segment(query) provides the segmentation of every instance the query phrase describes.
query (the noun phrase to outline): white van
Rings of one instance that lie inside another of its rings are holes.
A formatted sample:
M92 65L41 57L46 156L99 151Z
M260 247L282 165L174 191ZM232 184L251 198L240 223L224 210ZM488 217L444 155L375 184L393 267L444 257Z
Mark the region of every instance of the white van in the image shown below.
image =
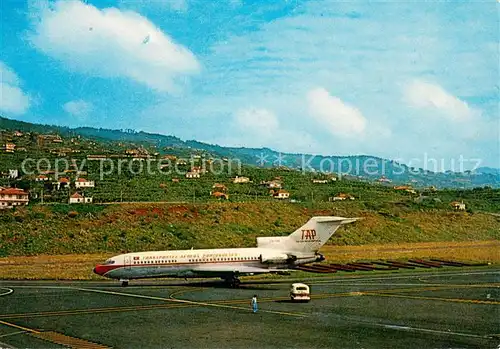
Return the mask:
M290 297L291 301L302 301L309 302L311 298L310 297L310 289L308 285L301 283L295 283L291 285L290 293Z

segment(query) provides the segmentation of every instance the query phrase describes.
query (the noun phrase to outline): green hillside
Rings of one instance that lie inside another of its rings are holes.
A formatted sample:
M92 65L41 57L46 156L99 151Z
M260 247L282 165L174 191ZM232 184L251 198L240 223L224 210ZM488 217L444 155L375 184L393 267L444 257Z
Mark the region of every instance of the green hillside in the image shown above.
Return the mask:
M443 210L419 210L395 204L385 204L383 210L368 209L362 205L353 205L349 202L316 204L312 205L268 202L236 203L219 202L206 204L143 204L121 205L67 205L31 206L0 214L0 256L52 254L74 254L147 250L254 246L256 236L286 235L303 224L313 215L334 215L365 218L360 221L345 227L330 240L329 244L344 245L355 245L375 243L404 242L484 240L500 239L500 218L491 214L481 213L452 212Z
M388 177L374 178L297 170L294 166L257 166L255 156L260 150L272 158L274 151L267 149L226 148L192 141L185 142L174 137L127 131L76 129L37 125L0 118L1 142L5 147L0 154L0 185L22 188L29 192L30 206L0 211L0 256L112 252L134 250L242 246L254 246L256 236L288 234L314 215L334 215L366 218L342 230L329 243L344 245L381 243L487 240L500 239L500 189L495 189L495 171L484 174L435 174L422 172L420 177L401 177L402 187ZM69 196L77 192L93 200L93 204L68 204ZM465 189L441 188L446 185L469 187L478 181L486 181L492 185ZM77 177L93 182L94 187L76 188ZM58 184L60 177L68 178L70 185L65 187ZM196 170L200 178L187 178L185 173ZM246 183L234 183L236 176L248 178ZM465 210L457 211L452 202L465 205ZM285 199L275 197L280 188ZM301 154L286 154L291 160ZM366 157L348 157L355 162ZM18 176L12 175L12 170L18 170ZM43 173L45 180L38 180Z
M366 181L373 181L383 177L395 183L410 183L418 187L435 186L439 188L469 188L484 186L500 187L500 177L497 170L470 172L433 172L433 167L421 169L408 167L402 164L375 156L362 155L348 156L330 156L303 154L280 153L269 148L242 148L224 147L191 140L184 141L176 137L129 130L113 130L82 127L73 129L65 127L33 124L0 117L0 143L13 143L20 149L11 154L2 154L0 161L0 171L6 171L13 168L20 168L22 161L28 157L35 158L46 157L76 159L83 159L88 155L102 154L115 155L124 154L127 149L140 149L152 159L157 159L163 155L170 154L190 159L193 155L221 159L236 159L246 166L258 166L266 168L281 167L309 172L319 171L348 174ZM61 137L61 142L40 144L39 137L44 135L57 135ZM14 131L20 131L24 134L19 137L14 136ZM70 153L62 151L70 149Z

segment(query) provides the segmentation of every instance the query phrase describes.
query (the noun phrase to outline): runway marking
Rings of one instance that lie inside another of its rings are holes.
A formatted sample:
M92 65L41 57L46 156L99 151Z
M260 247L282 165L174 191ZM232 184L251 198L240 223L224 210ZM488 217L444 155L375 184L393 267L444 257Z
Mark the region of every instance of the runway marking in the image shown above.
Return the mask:
M453 335L457 336L477 338L486 339L490 339L489 336L486 336L466 333L447 331L438 330L423 328L414 327L397 325L384 325L382 324L381 326L385 328L405 331L416 332L439 334ZM375 325L379 325L380 324L373 324Z
M82 291L92 292L124 296L132 297L149 299L180 303L187 304L207 306L213 307L234 309L243 310L249 312L251 311L250 307L239 307L223 304L208 303L204 302L200 302L170 298L157 297L153 296L149 296L134 294L119 292L99 290L95 289L75 288L76 289ZM307 314L286 312L267 310L261 309L260 312L271 313L275 314L292 316L297 317L304 317L308 316Z
M4 325L19 329L24 331L37 334L38 333L40 333L40 331L39 331L25 327L17 325L7 322L0 320L0 324L4 324Z
M0 296L5 296L10 294L14 292L13 289L8 288L4 287L0 287L0 289L6 289L7 291L8 292L0 293Z
M70 347L71 348L78 348L101 349L107 349L108 347L81 339L68 336L55 332L50 331L46 332L39 331L7 322L0 320L0 324L1 324L22 330L24 332L29 332L29 334L37 338L54 343Z
M393 294L387 293L363 292L364 295L373 296L389 297L402 298L412 299L427 300L433 300L449 302L464 303L480 304L493 305L500 305L500 302L494 301L487 301L471 299L457 298L430 297L422 296L417 296L403 295Z
M11 345L5 344L7 343L0 342L0 348L16 349L17 349L17 348Z
M110 347L97 343L88 341L83 339L69 336L57 332L51 331L42 332L31 335L36 338L37 338L66 347L78 349L84 348L91 349L109 349Z
M401 292L409 292L418 291L422 292L425 291L444 290L448 289L475 288L481 288L500 287L500 283L489 283L485 284L479 284L467 285L463 284L453 285L434 286L416 287L412 288L394 289L385 289L386 291ZM380 290L369 290L365 292L373 292L384 291L384 289Z
M187 289L189 290L184 289L181 289L171 293L169 296L170 299L177 299L173 297L175 295L182 294L190 292L195 292L200 291L205 289L209 289L206 287L198 287L197 288Z
M188 307L192 305L172 304L167 305L163 304L156 304L158 305L121 307L97 308L83 309L67 310L50 312L23 313L19 313L0 315L0 318L5 319L28 318L51 316L78 315L83 314L104 313L111 312L131 311L146 310L151 310L167 308L175 308Z
M452 330L438 330L419 327L414 327L405 325L393 324L386 324L378 322L374 322L363 320L358 319L351 316L339 316L337 318L347 322L354 322L365 325L375 327L381 327L394 330L410 331L428 333L444 335L450 335L483 339L488 340L495 339L495 335L491 334L481 335L477 334L451 331Z
M26 331L22 330L24 331L18 331L2 335L0 335L0 338L5 337L6 337L19 334L26 333Z

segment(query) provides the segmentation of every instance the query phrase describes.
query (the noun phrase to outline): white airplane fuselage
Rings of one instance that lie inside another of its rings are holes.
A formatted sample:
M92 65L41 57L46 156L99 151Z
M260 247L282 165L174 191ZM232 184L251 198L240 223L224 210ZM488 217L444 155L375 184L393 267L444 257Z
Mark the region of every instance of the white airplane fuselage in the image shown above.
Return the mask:
M288 236L272 237L257 237L257 247L249 248L207 249L139 252L123 254L108 259L105 263L97 265L94 269L95 273L108 278L125 280L147 278L180 277L186 278L195 277L219 277L229 280L235 280L240 276L267 273L276 273L295 268L299 265L324 260L323 256L318 253L319 248L326 242L341 225L354 222L356 218L328 217L313 217L304 225Z
M207 249L189 250L155 251L123 254L111 258L103 264L97 266L94 270L97 274L114 279L129 279L175 277L219 277L230 276L234 274L247 275L262 273L278 272L298 265L321 260L323 256L313 253L304 254L299 258L293 260L286 256L286 252L260 248L233 248L231 249ZM271 260L267 260L263 256L270 256Z

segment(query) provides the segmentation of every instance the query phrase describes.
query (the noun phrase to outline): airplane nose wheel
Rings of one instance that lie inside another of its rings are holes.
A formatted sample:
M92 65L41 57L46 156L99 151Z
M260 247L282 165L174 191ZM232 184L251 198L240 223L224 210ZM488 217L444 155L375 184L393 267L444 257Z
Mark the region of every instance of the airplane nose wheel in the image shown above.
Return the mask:
M127 280L121 280L121 286L123 287L127 287L129 283L129 281Z

